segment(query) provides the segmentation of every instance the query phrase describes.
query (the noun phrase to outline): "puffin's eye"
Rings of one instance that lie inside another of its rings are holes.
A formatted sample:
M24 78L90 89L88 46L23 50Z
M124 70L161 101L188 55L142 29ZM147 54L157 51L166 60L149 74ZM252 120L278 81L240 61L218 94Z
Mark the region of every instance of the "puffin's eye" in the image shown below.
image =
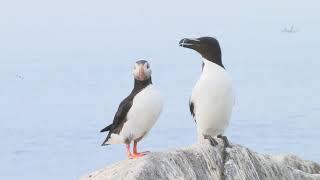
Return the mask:
M147 69L151 68L150 67L148 62L147 65Z

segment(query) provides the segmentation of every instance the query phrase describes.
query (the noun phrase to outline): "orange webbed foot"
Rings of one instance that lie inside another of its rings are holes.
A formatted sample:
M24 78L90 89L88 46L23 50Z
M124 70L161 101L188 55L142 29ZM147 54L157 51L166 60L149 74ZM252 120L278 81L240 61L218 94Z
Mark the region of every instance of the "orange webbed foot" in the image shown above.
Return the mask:
M130 155L129 158L132 159L137 159L146 155L143 153L134 153Z

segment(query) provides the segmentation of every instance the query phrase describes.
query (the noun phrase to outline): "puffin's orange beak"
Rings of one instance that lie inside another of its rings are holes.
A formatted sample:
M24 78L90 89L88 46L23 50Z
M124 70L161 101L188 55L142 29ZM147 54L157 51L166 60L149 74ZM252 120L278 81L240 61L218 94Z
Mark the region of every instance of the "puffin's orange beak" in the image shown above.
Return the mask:
M139 80L144 80L145 78L145 76L144 65L140 65L139 68L139 75L138 73Z

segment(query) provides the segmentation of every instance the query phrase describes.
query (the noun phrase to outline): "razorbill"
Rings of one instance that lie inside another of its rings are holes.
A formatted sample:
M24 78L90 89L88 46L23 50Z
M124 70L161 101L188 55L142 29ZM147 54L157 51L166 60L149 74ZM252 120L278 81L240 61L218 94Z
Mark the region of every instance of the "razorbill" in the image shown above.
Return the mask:
M189 102L190 111L197 125L198 138L203 139L208 139L213 146L218 144L213 137L223 138L226 146L230 145L226 137L222 136L229 123L234 103L234 95L232 85L232 81L230 76L225 69L224 65L222 64L220 44L215 38L209 37L201 37L196 39L183 38L178 44L183 47L192 49L198 52L202 57L202 73L194 88L191 96Z
M130 94L121 102L115 115L112 124L108 125L108 126L101 130L101 132L109 131L108 135L102 145L117 144L123 143L126 145L127 155L130 159L134 158L138 158L144 156L146 152L142 153L137 152L137 144L150 130L157 120L162 110L163 104L163 100L159 92L152 83L151 76L151 70L150 66L148 62L144 60L140 60L135 63L133 71L134 79L134 87ZM130 146L133 140L134 145L133 149L133 153L131 153Z

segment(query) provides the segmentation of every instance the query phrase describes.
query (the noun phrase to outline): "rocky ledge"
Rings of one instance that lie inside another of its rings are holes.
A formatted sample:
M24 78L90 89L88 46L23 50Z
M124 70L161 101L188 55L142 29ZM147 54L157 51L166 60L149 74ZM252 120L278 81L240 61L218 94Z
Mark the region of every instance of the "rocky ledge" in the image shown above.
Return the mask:
M205 143L201 144L196 144L186 148L171 150L164 152L153 152L139 159L129 160L125 160L89 174L81 179L86 180L156 180L160 179L179 180L185 179L190 180L198 179L203 180L209 179L214 180L302 180L320 180L320 165L314 162L304 160L292 155L280 155L274 156L257 153L245 147L238 145L233 145L229 148L225 148L221 141L218 146L213 147Z

